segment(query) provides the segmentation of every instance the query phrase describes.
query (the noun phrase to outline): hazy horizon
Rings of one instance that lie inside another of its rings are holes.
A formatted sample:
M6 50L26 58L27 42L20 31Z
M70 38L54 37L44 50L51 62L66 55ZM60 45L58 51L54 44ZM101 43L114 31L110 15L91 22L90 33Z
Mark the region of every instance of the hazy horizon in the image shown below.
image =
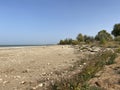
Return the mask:
M77 34L81 33L86 34L91 36L95 36L98 32L99 31L104 29L108 31L109 33L113 30L113 25L117 23L120 23L120 11L119 13L120 7L120 0L73 0L24 0L1 0L0 3L0 45L26 45L31 44L35 45L40 44L54 44L58 43L60 39L71 38L75 39L77 35Z

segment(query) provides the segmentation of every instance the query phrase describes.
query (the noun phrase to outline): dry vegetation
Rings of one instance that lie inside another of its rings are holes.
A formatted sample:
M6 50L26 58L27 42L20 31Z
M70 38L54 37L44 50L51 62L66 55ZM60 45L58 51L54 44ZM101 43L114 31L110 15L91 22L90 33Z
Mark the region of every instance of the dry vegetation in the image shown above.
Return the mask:
M96 73L104 68L105 65L110 65L114 63L115 63L116 53L114 53L110 51L107 51L103 52L101 54L101 52L91 56L90 54L89 59L84 59L81 61L77 61L72 68L72 70L70 67L70 71L73 72L74 70L74 74L70 74L69 73L70 77L65 77L60 79L62 80L58 81L57 81L51 84L49 90L105 90L101 87L91 86L88 84L88 80L91 80L89 79L94 78ZM83 67L80 71L80 68L79 67Z

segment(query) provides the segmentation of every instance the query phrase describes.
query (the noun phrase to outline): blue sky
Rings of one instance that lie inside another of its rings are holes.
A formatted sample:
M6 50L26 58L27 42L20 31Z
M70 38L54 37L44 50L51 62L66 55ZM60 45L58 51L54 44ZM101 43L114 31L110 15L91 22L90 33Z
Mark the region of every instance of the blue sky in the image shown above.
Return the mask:
M113 24L120 23L120 0L0 0L0 44L48 44L55 43L59 42L60 39L69 38L75 38L79 32L80 33L96 36L97 32L103 29L108 30L106 31L111 32L113 28Z

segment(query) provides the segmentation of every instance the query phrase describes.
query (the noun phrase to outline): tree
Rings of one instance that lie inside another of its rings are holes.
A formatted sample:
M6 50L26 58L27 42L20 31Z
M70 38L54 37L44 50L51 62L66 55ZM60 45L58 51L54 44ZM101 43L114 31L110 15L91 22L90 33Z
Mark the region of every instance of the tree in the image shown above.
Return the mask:
M68 38L64 40L60 40L59 44L62 45L71 45L73 40L70 38L68 40Z
M84 37L81 33L79 34L78 35L76 38L79 42L83 42L84 41Z
M84 40L87 44L88 43L95 41L94 37L90 36L84 35Z
M112 40L112 36L105 30L101 30L100 33L99 31L95 38L96 40L101 41L101 40L104 41L102 40L107 41L111 41Z
M65 43L64 40L60 40L59 44L62 45L66 44Z
M120 22L119 24L115 24L112 32L111 31L112 35L116 36L114 37L120 36Z

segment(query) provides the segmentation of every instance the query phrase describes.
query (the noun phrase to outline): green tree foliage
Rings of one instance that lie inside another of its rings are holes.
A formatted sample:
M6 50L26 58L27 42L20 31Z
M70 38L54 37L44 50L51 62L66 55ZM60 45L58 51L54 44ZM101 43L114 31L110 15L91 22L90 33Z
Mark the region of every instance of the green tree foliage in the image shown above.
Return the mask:
M106 42L105 38L101 38L100 40L100 44L106 44Z
M71 44L72 43L72 39L66 39L64 40L65 44Z
M59 45L76 45L80 43L76 40L72 40L70 37L70 39L60 40Z
M96 40L101 41L111 41L112 40L112 36L105 30L101 30L100 33L99 31L95 38Z
M94 37L90 36L84 35L84 42L89 43L95 41Z
M120 22L119 24L115 24L112 32L111 31L112 35L116 36L114 37L120 36Z
M62 45L66 44L65 43L64 40L60 40L59 44Z
M78 35L76 38L79 42L83 42L84 41L84 37L81 33L79 34Z

